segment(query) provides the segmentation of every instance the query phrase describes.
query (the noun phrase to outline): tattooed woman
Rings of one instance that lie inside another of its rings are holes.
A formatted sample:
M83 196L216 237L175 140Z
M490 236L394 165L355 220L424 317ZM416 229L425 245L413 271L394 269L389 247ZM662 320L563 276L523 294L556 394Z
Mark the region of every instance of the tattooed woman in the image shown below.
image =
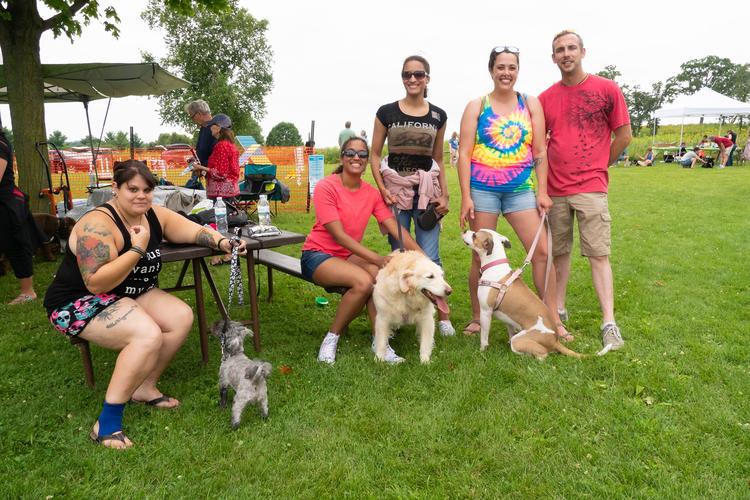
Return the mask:
M227 252L231 251L232 243L217 232L200 226L165 208L152 205L155 179L144 163L134 160L116 164L113 176L113 200L86 214L72 229L66 254L53 282L48 289L44 303L51 322L56 329L69 336L78 336L105 348L119 351L100 415L90 432L90 438L106 447L129 448L134 444L122 431L122 414L127 401L143 403L159 408L173 409L179 407L179 401L162 393L157 387L158 380L185 339L193 321L192 309L179 299L159 289L157 281L161 267L160 246L162 239L177 243L193 243ZM245 246L243 242L239 244L239 252L244 254Z

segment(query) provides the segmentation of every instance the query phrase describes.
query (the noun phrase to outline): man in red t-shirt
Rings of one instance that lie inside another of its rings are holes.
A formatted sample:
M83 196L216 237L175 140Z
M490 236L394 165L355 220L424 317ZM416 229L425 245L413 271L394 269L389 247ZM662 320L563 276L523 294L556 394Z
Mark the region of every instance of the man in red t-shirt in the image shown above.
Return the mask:
M603 315L601 330L603 346L610 345L613 350L623 346L624 342L614 317L613 277L609 258L611 243L611 219L608 208L608 166L614 163L630 142L632 138L629 116L623 94L615 82L585 72L582 67L582 60L586 53L581 37L572 31L564 31L554 36L552 59L560 70L562 80L550 87L539 96L544 110L548 135L548 192L554 202L549 217L553 238L553 254L557 274L558 306L561 319L568 319L565 305L567 284L569 279L574 219L578 219L582 255L589 257L593 282Z

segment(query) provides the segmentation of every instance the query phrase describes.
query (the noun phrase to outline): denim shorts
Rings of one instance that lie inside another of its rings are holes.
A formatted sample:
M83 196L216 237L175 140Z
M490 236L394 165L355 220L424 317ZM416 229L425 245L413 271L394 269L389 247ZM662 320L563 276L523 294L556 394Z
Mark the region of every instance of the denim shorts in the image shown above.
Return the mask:
M317 268L324 262L334 256L321 251L309 250L307 251L303 251L300 259L302 275L308 280L312 282L313 280L312 276Z
M497 214L504 214L537 208L536 197L534 191L529 190L518 192L499 192L476 189L472 187L470 191L471 198L474 204L474 210L478 212Z

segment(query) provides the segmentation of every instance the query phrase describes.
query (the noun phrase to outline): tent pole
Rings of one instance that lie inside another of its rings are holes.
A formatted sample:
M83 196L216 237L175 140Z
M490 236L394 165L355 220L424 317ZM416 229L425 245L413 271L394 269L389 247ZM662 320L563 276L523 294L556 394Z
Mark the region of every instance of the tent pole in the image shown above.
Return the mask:
M91 159L92 163L90 168L93 170L94 178L96 184L90 187L93 189L98 187L99 183L98 174L96 170L96 157L94 149L93 139L90 121L89 110L88 104L89 100L88 96L83 96L82 101L84 107L89 137L90 146L91 154Z
M683 138L684 122L684 115L683 115L681 123L680 141L679 146L678 153L678 155L680 150L681 152L681 147L683 142Z

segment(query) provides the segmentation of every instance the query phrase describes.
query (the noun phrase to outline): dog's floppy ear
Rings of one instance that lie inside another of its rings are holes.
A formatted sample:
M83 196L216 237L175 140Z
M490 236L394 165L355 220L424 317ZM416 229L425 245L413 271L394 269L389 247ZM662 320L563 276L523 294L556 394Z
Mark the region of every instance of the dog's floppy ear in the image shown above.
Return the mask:
M399 278L399 286L402 293L406 293L412 290L413 286L414 276L414 272L411 270L404 270Z
M491 255L493 253L494 247L494 242L492 237L490 237L485 239L483 243L483 247L487 255Z
M502 238L502 242L503 246L507 249L509 249L511 248L511 244L508 238Z

